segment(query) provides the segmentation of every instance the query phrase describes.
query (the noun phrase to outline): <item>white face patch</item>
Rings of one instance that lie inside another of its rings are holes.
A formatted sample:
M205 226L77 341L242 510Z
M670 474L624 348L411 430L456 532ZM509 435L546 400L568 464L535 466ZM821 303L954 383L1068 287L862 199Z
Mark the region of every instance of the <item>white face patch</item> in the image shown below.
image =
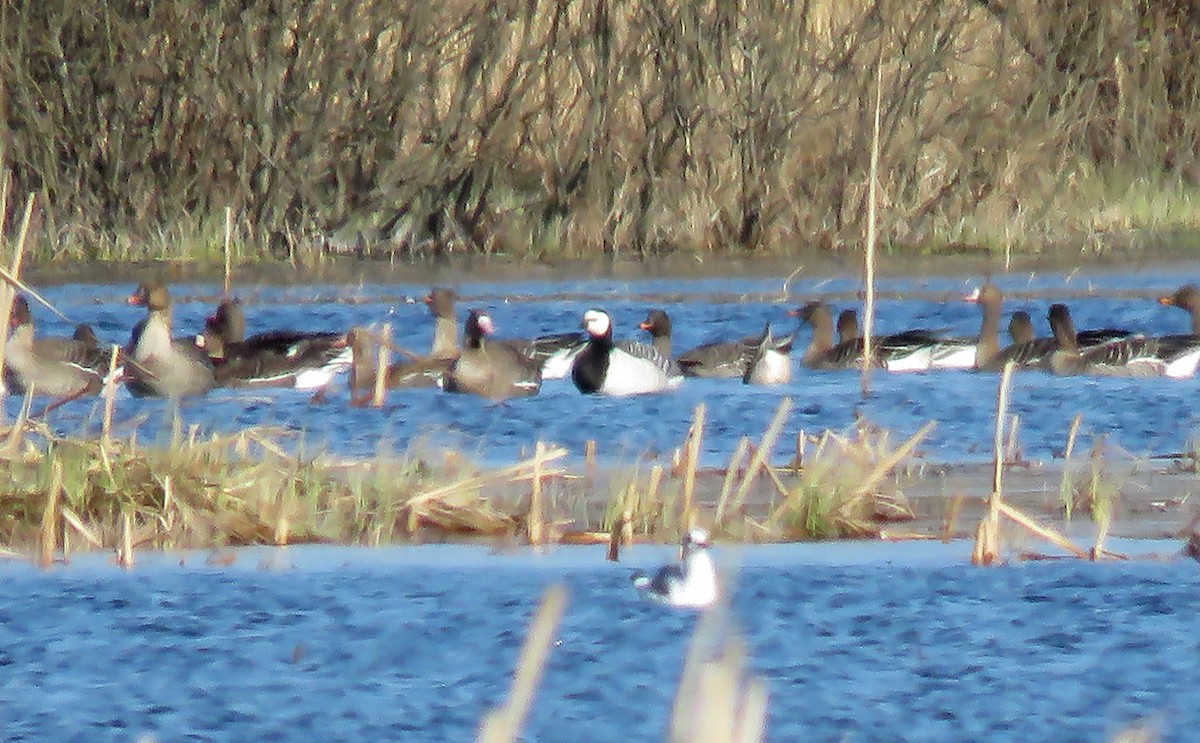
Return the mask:
M608 314L600 310L589 310L584 313L583 320L583 326L590 335L594 337L602 337L608 334L611 326L611 320Z
M485 335L492 335L495 331L495 326L493 321L489 315L481 313L476 317L477 324L481 332Z

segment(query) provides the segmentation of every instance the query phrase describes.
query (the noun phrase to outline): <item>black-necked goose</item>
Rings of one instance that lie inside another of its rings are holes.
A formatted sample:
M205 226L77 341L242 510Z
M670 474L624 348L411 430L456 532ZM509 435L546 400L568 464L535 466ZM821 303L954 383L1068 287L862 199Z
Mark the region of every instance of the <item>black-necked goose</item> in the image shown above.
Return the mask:
M1051 306L1048 317L1057 344L1055 350L1048 359L1048 369L1058 375L1089 374L1104 376L1120 376L1147 377L1162 376L1167 372L1166 364L1158 355L1159 348L1155 340L1141 336L1131 336L1087 347L1080 346L1069 310L1065 304L1058 303Z
M651 345L626 339L614 343L612 322L609 314L597 308L584 312L582 326L589 334L589 340L575 358L572 368L572 379L580 392L616 395L629 395L662 392L676 389L683 382L684 376L675 363L661 354Z
M709 551L710 543L708 533L701 529L692 529L682 540L682 562L663 566L652 576L640 571L635 572L631 577L633 585L644 597L655 602L679 608L698 609L708 608L717 602L720 597L720 587L716 567Z
M463 349L444 377L443 388L448 392L471 393L493 400L504 400L512 397L536 395L541 386L541 364L503 343L490 342L486 339L496 331L491 316L481 310L473 309L468 316L464 329Z
M45 395L69 399L97 393L101 388L110 363L110 352L97 344L70 338L36 338L32 314L26 298L19 295L14 299L10 316L10 334L5 347L4 376L10 390L20 393L31 391L36 395Z
M197 340L213 362L217 383L222 385L256 387L292 387L305 390L324 389L336 375L349 369L353 360L353 352L344 333L279 330L264 332L246 338L246 323L244 310L239 300L222 300L214 314L207 319L204 332Z
M216 385L211 361L206 353L191 342L184 339L173 339L171 335L171 305L169 293L165 285L157 282L149 282L141 285L129 299L129 304L147 307L148 315L134 328L128 353L135 363L127 365L124 376L131 393L138 396L160 396L173 398L204 394Z

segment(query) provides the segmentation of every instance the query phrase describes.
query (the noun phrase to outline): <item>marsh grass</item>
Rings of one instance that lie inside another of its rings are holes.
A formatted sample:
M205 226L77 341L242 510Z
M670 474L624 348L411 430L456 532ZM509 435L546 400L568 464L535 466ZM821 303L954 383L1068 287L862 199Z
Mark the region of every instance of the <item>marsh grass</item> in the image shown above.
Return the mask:
M31 248L34 259L221 263L225 209L233 213L235 263L275 260L314 266L334 251L387 258L469 253L551 259L569 256L788 252L798 241L833 250L859 244L866 220L869 186L878 185L880 246L974 243L991 252L1091 237L1101 250L1113 229L1194 225L1198 97L1195 10L1185 3L1033 3L1016 14L987 3L756 0L735 9L719 2L563 2L334 3L326 0L280 9L271 1L106 5L86 15L64 0L13 5L2 31L7 100L0 123L0 166L14 173L16 193L38 193L44 205ZM866 183L874 148L880 179Z
M527 490L529 473L559 474L552 464L565 453L560 449L539 448L536 456L508 467L483 471L456 458L440 464L420 457L381 454L372 459L345 462L322 454L307 455L282 433L268 429L250 429L233 435L202 437L193 429L185 434L177 427L170 445L143 446L136 440L60 438L36 421L23 420L0 472L0 541L21 550L39 545L39 561L48 563L67 533L93 548L128 552L120 547L165 549L315 542L373 545L421 539L434 534L468 537L513 535L526 516L530 505L512 493Z

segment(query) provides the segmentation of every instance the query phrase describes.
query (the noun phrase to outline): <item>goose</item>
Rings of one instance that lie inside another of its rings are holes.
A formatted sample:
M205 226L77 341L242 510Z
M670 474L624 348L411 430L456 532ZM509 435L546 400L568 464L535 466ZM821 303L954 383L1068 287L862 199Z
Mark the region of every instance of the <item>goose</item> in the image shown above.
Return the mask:
M744 384L768 385L783 384L790 382L792 378L791 348L794 334L783 338L774 338L769 322L752 350L752 354L746 363L742 380Z
M679 608L702 609L712 606L720 598L720 588L715 564L709 551L710 542L708 533L702 529L691 529L682 540L682 559L680 563L663 566L652 576L639 570L630 577L634 586L645 598L655 602Z
M598 308L584 312L582 326L589 336L589 340L575 357L571 372L573 382L581 392L614 395L630 395L670 391L679 387L685 378L676 364L661 354L651 345L635 341L625 340L614 342L612 320L608 313Z
M1174 306L1187 312L1191 315L1192 325L1192 334L1200 336L1200 288L1193 284L1188 284L1181 287L1171 295L1166 295L1159 298L1159 303L1165 306Z
M101 348L92 333L92 343L74 338L36 338L33 318L27 299L19 294L13 301L10 317L10 334L5 347L4 362L4 378L10 390L20 393L31 392L36 395L44 395L63 398L58 404L83 396L97 394L102 387L110 364L110 351Z
M235 298L221 301L213 315L207 318L204 331L197 339L197 344L206 351L213 363L216 382L220 385L252 387L293 387L304 390L324 389L336 375L349 369L353 360L353 352L344 333L328 332L308 332L282 329L260 333L247 338L245 314L241 302Z
M1057 303L1050 307L1048 317L1057 345L1046 362L1049 370L1057 375L1088 374L1107 376L1152 377L1165 375L1168 365L1159 356L1160 347L1154 340L1143 336L1130 336L1086 347L1080 346L1069 310L1065 304Z
M790 380L790 358L785 358L790 354L793 336L774 338L768 332L731 341L706 343L690 350L674 359L685 376L707 378L770 379L775 381L756 381L747 383L772 384ZM655 347L664 358L672 358L671 332L672 328L669 315L663 309L652 309L639 327L649 333ZM761 371L768 367L776 371L768 373ZM769 346L762 345L768 338L771 342ZM785 366L787 379L783 378Z
M999 334L1003 295L1001 290L990 282L986 282L965 297L965 301L978 304L981 309L982 317L979 336L976 342L973 366L978 369L987 368L1001 353Z
M861 337L861 332L857 312L853 309L845 309L838 315L837 325L838 343L840 344Z
M802 358L802 364L809 368L819 370L832 370L856 368L862 365L864 341L857 331L857 317L844 315L843 321L848 325L852 319L855 326L850 338L835 345L832 311L826 303L815 299L787 313L812 327L813 332L808 346ZM918 330L904 333L875 337L872 348L873 364L891 370L905 370L924 364L923 368L928 368L928 345L933 336ZM914 354L920 356L920 360L914 364L910 359Z
M204 394L214 387L216 383L211 360L204 351L188 340L171 338L171 303L169 293L165 285L158 282L148 282L141 284L128 300L131 305L147 307L148 315L134 328L127 352L136 364L128 365L124 377L131 393L137 396L159 396L173 398Z
M493 400L503 400L511 397L536 395L541 386L541 364L503 343L488 342L487 337L495 333L495 325L489 314L480 309L472 309L464 326L464 339L462 352L450 367L444 378L443 389L448 392L471 393Z

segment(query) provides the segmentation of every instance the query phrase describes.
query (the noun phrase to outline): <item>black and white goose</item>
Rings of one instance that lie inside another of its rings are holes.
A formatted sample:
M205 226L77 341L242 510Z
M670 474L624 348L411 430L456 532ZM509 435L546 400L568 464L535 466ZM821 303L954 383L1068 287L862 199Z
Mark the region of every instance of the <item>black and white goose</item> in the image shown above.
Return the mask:
M791 363L790 356L794 335L775 338L767 327L763 333L731 341L709 342L696 347L674 358L685 377L693 377L742 379L746 384L776 384L789 382L791 378ZM671 319L663 309L652 309L640 325L650 336L656 349L665 357L672 359Z
M640 571L635 572L631 577L633 585L647 599L667 605L682 608L702 609L713 605L719 599L720 591L716 567L709 551L710 543L708 533L702 529L693 529L685 535L682 544L682 559L680 563L663 566L652 576Z
M622 396L670 391L679 387L685 378L677 365L649 344L630 340L613 341L612 319L604 310L592 309L584 313L582 326L589 336L588 341L576 356L571 371L572 380L581 392Z

